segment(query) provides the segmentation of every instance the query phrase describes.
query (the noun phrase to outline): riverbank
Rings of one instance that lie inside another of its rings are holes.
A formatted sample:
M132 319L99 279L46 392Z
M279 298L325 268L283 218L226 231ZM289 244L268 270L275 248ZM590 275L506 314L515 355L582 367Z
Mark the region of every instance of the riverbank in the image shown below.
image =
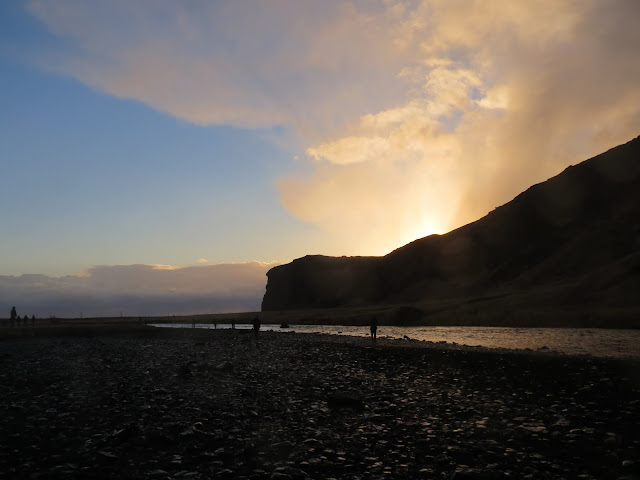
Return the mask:
M415 342L381 340L375 345L363 338L261 332L257 343L250 331L185 329L181 331L149 328L126 332L0 340L0 382L4 391L0 401L0 478L374 478L491 478L631 478L639 473L640 437L636 424L640 414L640 372L638 362L601 360L536 353L516 353Z

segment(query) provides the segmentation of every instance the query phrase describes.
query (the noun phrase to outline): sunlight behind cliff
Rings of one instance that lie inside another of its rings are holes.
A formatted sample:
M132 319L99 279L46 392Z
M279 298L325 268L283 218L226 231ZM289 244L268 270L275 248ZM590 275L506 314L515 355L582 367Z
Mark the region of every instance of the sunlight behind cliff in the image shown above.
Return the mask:
M57 3L28 1L30 12L77 48L35 56L46 70L73 77L99 91L141 102L184 121L202 125L229 125L245 128L285 126L298 134L287 153L300 159L293 168L279 170L275 183L283 209L311 228L316 236L308 245L320 254L382 254L433 231L444 233L481 217L531 185L548 179L569 165L621 143L640 131L640 58L637 54L640 36L635 20L640 16L640 1L542 0L538 2L419 0L415 1L309 2L206 3L179 7L179 15L156 2L138 2L125 9L113 2L96 2L113 15L100 14L100 9L62 0ZM300 237L291 237L279 242L291 251L300 251Z

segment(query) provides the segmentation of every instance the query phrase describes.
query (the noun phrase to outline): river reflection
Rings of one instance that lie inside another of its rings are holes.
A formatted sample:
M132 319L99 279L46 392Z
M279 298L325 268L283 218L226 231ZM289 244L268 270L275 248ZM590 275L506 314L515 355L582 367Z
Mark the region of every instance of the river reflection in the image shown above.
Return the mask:
M455 343L463 345L493 348L544 350L574 355L586 354L601 357L634 358L640 359L640 330L556 328L518 328L496 327L404 327L378 326L378 338L410 339L422 341ZM369 327L356 326L310 325L292 325L287 329L283 329L276 325L262 324L261 331L271 331L360 336L369 336ZM196 328L214 329L230 329L232 324L195 324ZM191 328L192 324L178 323L152 324L157 327L180 328ZM251 324L235 324L236 329L251 329Z

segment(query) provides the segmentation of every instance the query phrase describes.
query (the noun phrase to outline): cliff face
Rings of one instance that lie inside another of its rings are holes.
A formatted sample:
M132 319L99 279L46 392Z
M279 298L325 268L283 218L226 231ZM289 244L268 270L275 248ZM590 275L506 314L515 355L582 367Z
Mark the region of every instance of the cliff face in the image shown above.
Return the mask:
M288 264L272 268L267 274L268 278L267 289L262 305L263 310L319 308L368 304L375 303L382 292L376 282L379 277L378 269L381 257L328 257L327 256L305 256Z
M315 308L417 302L440 298L459 298L548 286L573 285L571 302L594 301L617 306L640 305L640 157L640 136L630 142L567 169L559 175L532 187L481 219L444 235L434 235L417 240L382 257L335 257L308 256L270 270L262 310Z

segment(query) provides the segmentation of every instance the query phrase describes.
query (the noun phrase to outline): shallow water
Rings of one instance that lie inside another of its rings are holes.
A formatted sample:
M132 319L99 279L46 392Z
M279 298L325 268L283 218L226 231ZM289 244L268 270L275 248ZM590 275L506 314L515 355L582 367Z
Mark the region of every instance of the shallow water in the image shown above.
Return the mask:
M378 326L378 337L383 338L410 339L494 348L542 350L573 355L582 355L586 354L599 357L633 358L640 359L640 330L561 328L518 328L496 327L402 327ZM356 326L310 325L293 325L288 329L282 329L277 325L261 325L261 331L272 331L360 336L364 337L369 336L369 327ZM230 329L232 324L196 324L196 328L214 329ZM175 328L191 328L191 324L177 323L153 324L153 326ZM250 324L235 324L236 329L252 329Z

